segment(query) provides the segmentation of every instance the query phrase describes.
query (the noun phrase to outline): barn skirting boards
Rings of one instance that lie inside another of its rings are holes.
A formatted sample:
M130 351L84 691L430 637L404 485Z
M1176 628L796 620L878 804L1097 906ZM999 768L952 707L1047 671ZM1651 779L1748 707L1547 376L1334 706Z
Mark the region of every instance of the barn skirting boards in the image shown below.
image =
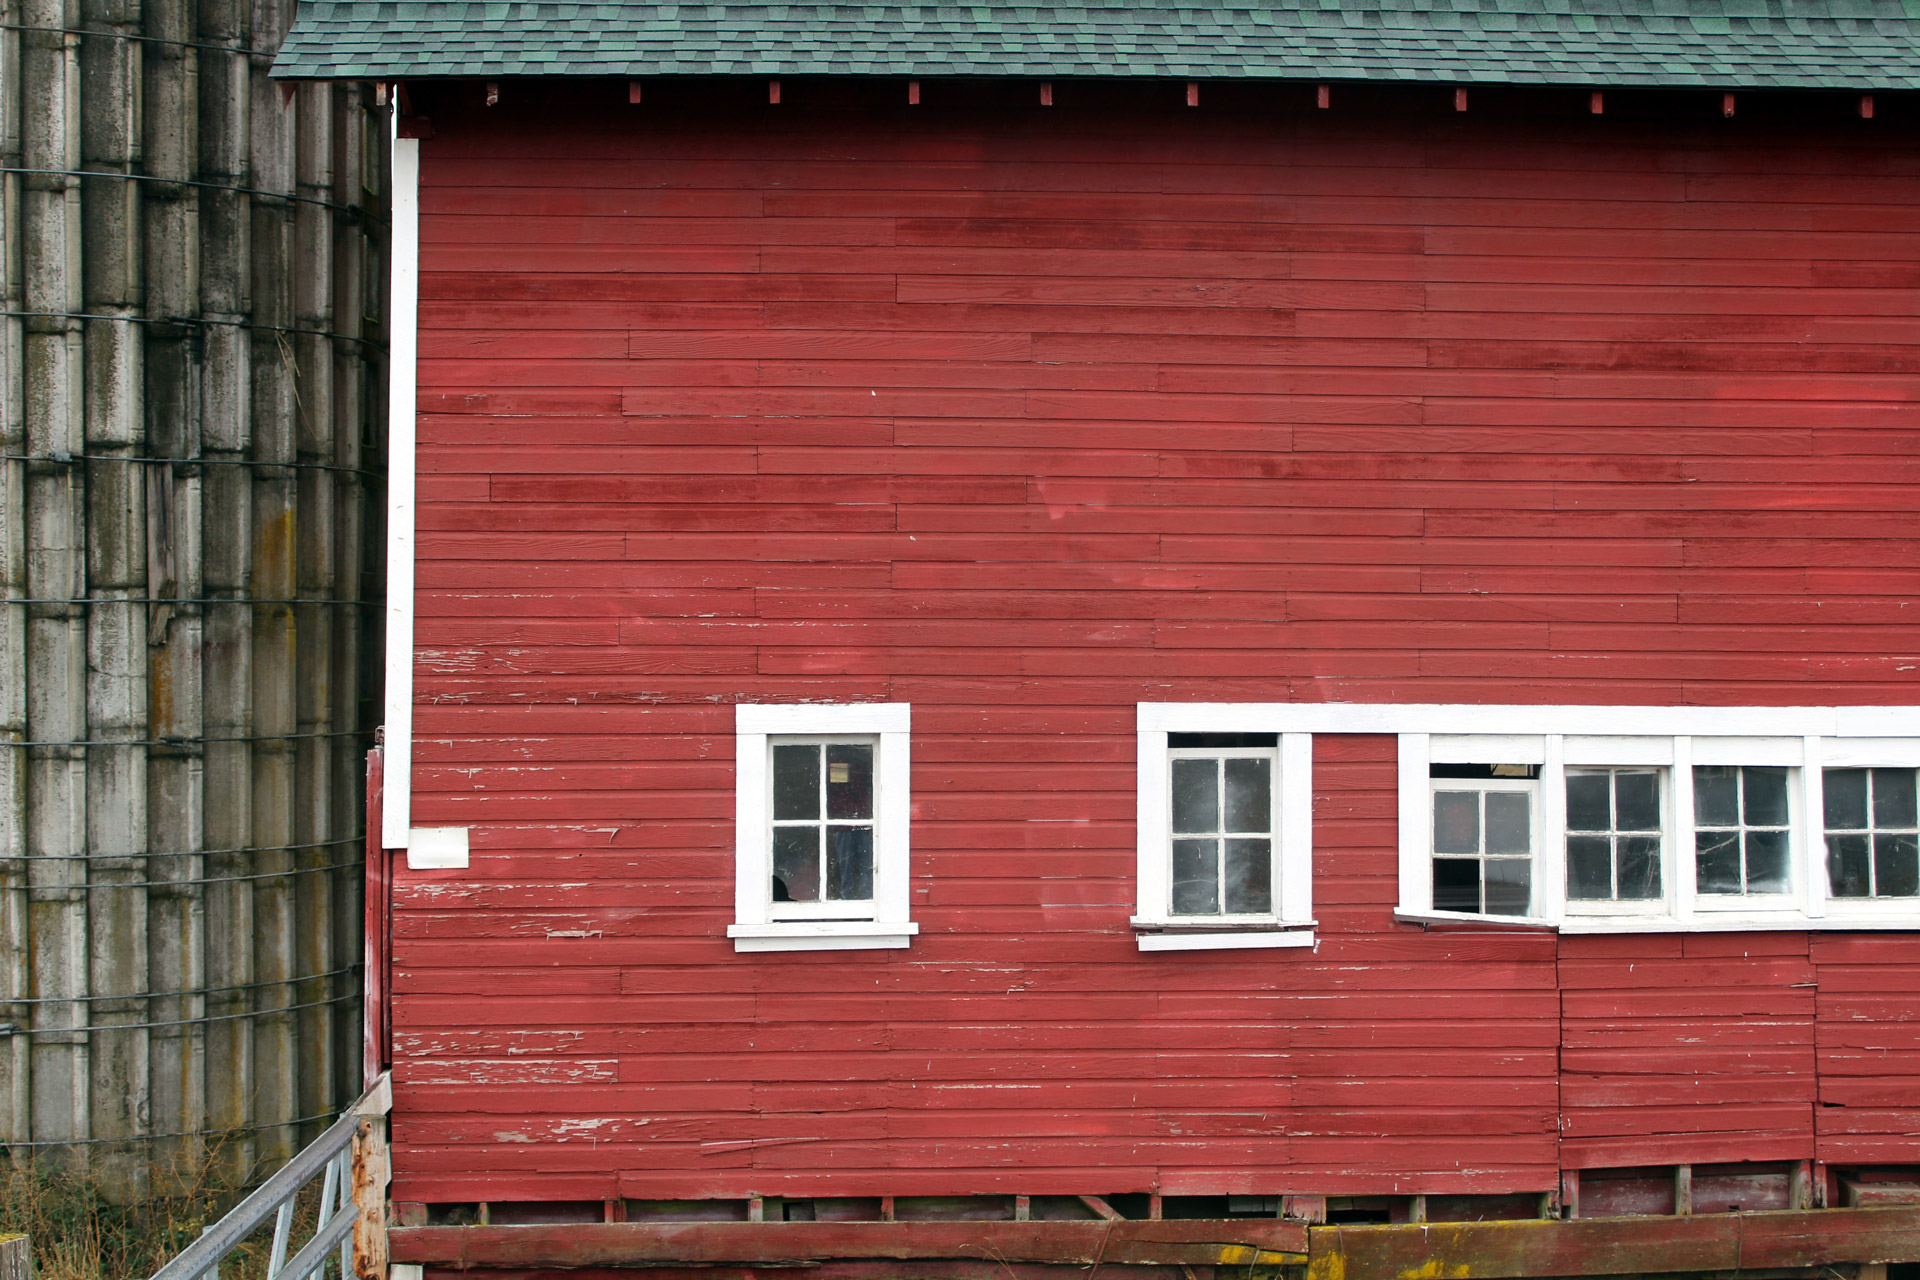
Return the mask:
M799 1277L871 1280L903 1274L947 1280L1021 1280L1094 1268L1120 1271L1130 1280L1163 1276L1205 1280L1204 1267L1218 1278L1304 1269L1305 1280L1410 1280L1646 1274L1746 1275L1851 1274L1862 1280L1881 1280L1886 1264L1920 1260L1920 1207L1900 1207L1698 1215L1682 1217L1315 1227L1288 1220L812 1223L629 1223L395 1228L391 1234L391 1260L433 1272L644 1268L650 1280Z

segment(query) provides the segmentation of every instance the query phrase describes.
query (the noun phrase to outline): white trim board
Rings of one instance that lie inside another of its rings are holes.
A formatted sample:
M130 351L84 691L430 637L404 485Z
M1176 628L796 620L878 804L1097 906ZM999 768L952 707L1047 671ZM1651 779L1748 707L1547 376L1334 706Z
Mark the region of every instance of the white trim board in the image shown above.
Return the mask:
M392 112L391 309L389 380L387 546L385 627L382 846L392 849L407 849L411 824L411 769L414 625L416 445L419 253L419 140L398 137L398 104Z
M1141 732L1243 732L1256 723L1260 731L1281 733L1478 735L1561 734L1612 736L1892 737L1920 737L1920 706L1830 707L1756 707L1297 703L1138 703L1137 727Z
M905 703L856 704L735 704L735 921L726 931L739 952L896 948L908 946L918 929L910 920L911 880L911 706ZM846 920L776 919L769 889L772 873L768 831L771 780L769 738L786 736L805 738L868 736L878 738L874 827L874 886L871 913L866 918Z

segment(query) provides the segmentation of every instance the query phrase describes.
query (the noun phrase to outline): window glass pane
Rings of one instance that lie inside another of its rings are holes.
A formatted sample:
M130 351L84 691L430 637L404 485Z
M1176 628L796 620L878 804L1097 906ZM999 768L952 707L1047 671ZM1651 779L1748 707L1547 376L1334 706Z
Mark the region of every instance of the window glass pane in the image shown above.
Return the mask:
M1881 828L1911 828L1916 826L1916 796L1915 785L1916 769L1874 769L1872 773L1872 805L1874 825Z
M1830 829L1862 830L1867 827L1867 771L1863 769L1826 769L1823 776L1825 828Z
M1486 853L1493 854L1530 853L1530 795L1517 792L1487 792L1486 797Z
M1218 840L1185 839L1172 841L1173 866L1172 909L1174 914L1218 914L1220 909L1217 876Z
M1268 913L1272 911L1271 841L1266 839L1228 839L1225 845L1226 881L1225 894L1225 910L1230 913Z
M1869 847L1870 837L1864 834L1827 835L1828 861L1831 893L1835 897L1863 898L1871 895L1871 884L1869 878Z
M1916 859L1916 837L1912 834L1879 834L1873 837L1874 857L1877 896L1891 896L1910 897L1920 893L1920 868Z
M1605 831L1611 829L1609 775L1604 772L1577 773L1569 771L1566 776L1567 824L1571 831Z
M1609 900L1613 895L1610 839L1605 836L1570 835L1567 840L1568 862L1568 897L1579 900Z
M1476 853L1480 851L1479 834L1479 792L1441 791L1434 794L1434 827L1433 848L1436 853ZM1477 901L1477 876L1475 895Z
M873 895L873 828L864 826L827 827L827 899L832 900L869 900Z
M1788 821L1787 772L1786 768L1747 766L1742 768L1745 797L1744 819L1749 826L1785 826Z
M1271 760L1263 758L1229 758L1224 763L1227 801L1225 830L1229 832L1266 832L1271 830Z
M810 826L775 827L773 831L773 901L814 902L820 899L819 871L820 827Z
M1789 889L1787 835L1786 831L1749 830L1745 835L1746 869L1746 888L1749 893L1784 893Z
M1656 900L1662 896L1661 867L1661 839L1657 836L1630 836L1618 837L1618 898L1622 900Z
M827 787L827 817L835 819L851 819L873 817L873 746L865 744L833 744L826 746Z
M1739 823L1738 768L1734 766L1694 766L1695 823L1705 826L1733 826Z
M817 745L797 745L776 745L773 749L773 815L776 820L807 820L819 818L819 771L820 749Z
M1433 907L1437 910L1457 911L1478 913L1480 909L1480 862L1471 859L1435 858L1433 864Z
M1742 892L1739 832L1735 831L1696 831L1697 884L1700 893L1735 894Z
M1172 763L1173 830L1177 832L1213 832L1219 830L1218 777L1218 761L1214 759L1174 759Z
M1530 902L1530 859L1488 859L1485 863L1486 901L1486 914L1523 916L1528 914Z
M1616 831L1652 831L1660 828L1659 773L1652 771L1631 771L1621 770L1614 775L1616 796Z

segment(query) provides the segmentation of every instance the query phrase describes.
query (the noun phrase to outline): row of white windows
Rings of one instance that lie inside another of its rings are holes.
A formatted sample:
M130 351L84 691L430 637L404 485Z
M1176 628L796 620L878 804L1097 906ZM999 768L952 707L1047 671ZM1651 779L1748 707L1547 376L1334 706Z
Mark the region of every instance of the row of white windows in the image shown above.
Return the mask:
M1312 945L1313 738L1316 733L1391 734L1398 740L1399 918L1420 922L1479 921L1587 932L1780 928L1920 928L1920 739L1887 731L1920 727L1914 708L1593 708L1142 703L1139 714L1137 910L1131 922L1144 951ZM904 703L832 706L742 706L737 709L738 851L735 939L740 950L906 946L917 928L909 919L910 708Z

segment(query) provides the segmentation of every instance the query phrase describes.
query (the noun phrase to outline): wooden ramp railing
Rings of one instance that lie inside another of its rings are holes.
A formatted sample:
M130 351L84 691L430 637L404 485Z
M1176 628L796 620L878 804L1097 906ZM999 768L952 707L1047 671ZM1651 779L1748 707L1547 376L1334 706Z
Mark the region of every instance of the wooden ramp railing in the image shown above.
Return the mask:
M391 1104L390 1078L383 1074L361 1099L314 1142L302 1150L154 1275L151 1280L219 1280L221 1262L272 1218L275 1226L265 1280L308 1280L325 1276L326 1266L337 1250L339 1261L338 1280L385 1275L387 1154L385 1123ZM290 1256L298 1196L318 1178L322 1180L318 1212L311 1236Z

